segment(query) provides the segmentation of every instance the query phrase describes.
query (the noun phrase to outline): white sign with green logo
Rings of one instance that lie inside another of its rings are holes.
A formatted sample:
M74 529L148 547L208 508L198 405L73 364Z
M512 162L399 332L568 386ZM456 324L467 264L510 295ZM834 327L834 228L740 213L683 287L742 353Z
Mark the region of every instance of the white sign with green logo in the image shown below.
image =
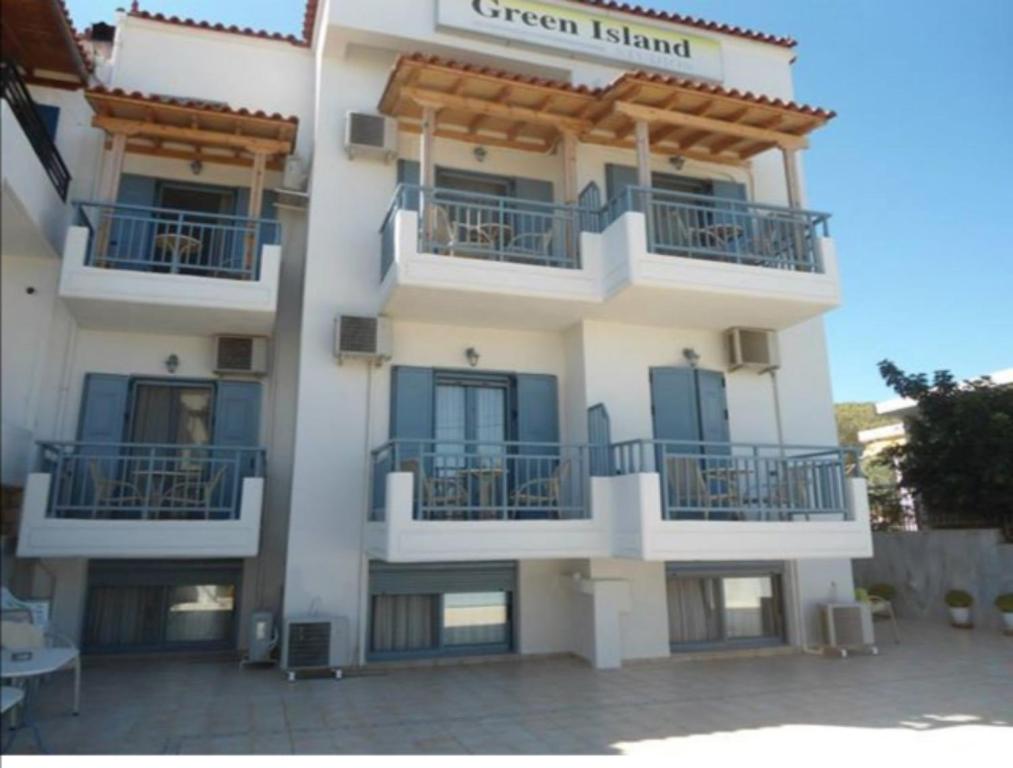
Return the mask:
M475 33L536 46L559 49L644 67L675 72L720 82L723 76L721 45L715 40L674 31L671 25L631 22L628 15L579 9L554 3L534 0L437 0L437 27Z

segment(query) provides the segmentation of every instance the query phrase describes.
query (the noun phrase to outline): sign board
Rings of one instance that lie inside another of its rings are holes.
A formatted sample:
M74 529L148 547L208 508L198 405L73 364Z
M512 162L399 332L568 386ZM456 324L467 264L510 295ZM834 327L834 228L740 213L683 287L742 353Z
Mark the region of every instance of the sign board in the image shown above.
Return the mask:
M721 45L715 40L678 31L671 26L631 21L628 14L579 9L555 3L536 0L437 0L437 27L468 32L536 46L563 50L631 65L669 71L719 82L723 76Z

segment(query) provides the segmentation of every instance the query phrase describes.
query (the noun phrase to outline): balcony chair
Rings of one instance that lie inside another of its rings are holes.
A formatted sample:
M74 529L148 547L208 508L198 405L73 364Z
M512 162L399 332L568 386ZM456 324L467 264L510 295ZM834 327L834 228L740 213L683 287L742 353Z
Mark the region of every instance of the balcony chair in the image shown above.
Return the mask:
M463 507L467 506L468 500L466 490L457 476L427 477L426 476L418 459L405 459L400 462L400 471L413 474L417 491L415 497L421 499L421 513L424 519L432 519L433 510L442 512L440 519L459 519L466 519L467 511Z
M717 507L721 519L741 519L741 499L737 482L730 476L722 480L706 474L701 464L705 457L698 458L687 456L666 456L665 463L669 493L668 505L671 511L679 512L681 502L693 501L696 507L703 506L701 514L707 519L714 519L711 510ZM725 483L725 488L714 488L721 483ZM697 514L697 510L691 510L693 514Z
M215 492L223 481L228 467L224 466L218 468L206 482L200 474L176 483L159 499L158 507L169 507L169 513L175 512L188 516L203 510L205 518L210 519L212 503Z
M552 257L553 243L553 230L550 228L540 232L527 232L514 236L507 245L507 251L534 260L545 260Z
M782 519L792 520L796 519L809 520L812 510L811 478L807 467L793 466L785 462L777 477L771 493L771 503L779 512Z
M892 633L896 644L900 643L899 632L891 599L894 593L893 588L887 585L877 584L866 589L856 588L855 592L856 600L866 603L869 607L870 613L873 619L879 618L888 619L891 624ZM881 593L886 590L886 594Z
M563 487L568 482L571 470L571 461L567 459L558 462L552 474L548 477L533 478L521 484L510 496L510 506L514 508L515 517L521 512L554 510L554 518L559 519Z
M142 495L135 484L127 481L115 480L106 476L102 460L91 460L88 465L89 474L94 490L94 505L108 512L119 510L124 507L139 506L143 504Z
M758 265L786 269L796 268L801 264L803 254L797 252L804 245L805 234L799 221L790 215L773 212L762 217L756 240L756 253L765 258L756 260Z

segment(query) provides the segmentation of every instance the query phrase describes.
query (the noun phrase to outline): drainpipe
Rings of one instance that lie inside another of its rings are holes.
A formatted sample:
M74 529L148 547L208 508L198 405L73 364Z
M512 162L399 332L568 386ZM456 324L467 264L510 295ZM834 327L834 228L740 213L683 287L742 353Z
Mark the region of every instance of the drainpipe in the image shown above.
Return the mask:
M367 617L364 616L364 590L368 565L366 554L366 541L367 521L371 511L372 489L370 481L372 472L371 459L372 394L374 365L370 363L367 367L367 380L363 454L366 460L364 487L364 501L362 513L360 517L359 540L359 570L357 584L357 649L356 656L360 666L365 664L365 650Z

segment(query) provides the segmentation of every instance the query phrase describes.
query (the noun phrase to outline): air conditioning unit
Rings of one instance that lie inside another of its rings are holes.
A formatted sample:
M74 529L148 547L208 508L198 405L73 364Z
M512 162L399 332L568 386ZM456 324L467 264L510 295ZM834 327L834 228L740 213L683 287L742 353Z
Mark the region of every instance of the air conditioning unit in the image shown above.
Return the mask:
M378 365L391 358L392 347L390 322L387 318L341 315L336 318L334 332L334 353L340 364L345 357L370 359Z
M305 161L298 155L293 154L286 157L282 185L284 189L290 191L305 192L307 188L308 178L308 171Z
M218 374L266 375L267 371L267 339L259 337L220 335L215 337L213 370Z
M871 612L868 604L857 602L855 603L830 603L822 606L822 615L825 646L845 657L852 650L866 651L876 654L877 650L875 643Z
M345 131L345 150L351 160L357 157L381 157L386 163L397 156L397 125L395 121L382 115L348 110L346 114Z
M340 680L342 665L349 655L349 624L346 618L319 614L287 616L283 626L281 655L282 667L291 683L299 672L314 671L331 671Z
M778 369L780 365L776 331L762 329L732 328L726 332L729 365L731 372L744 367L762 373Z

